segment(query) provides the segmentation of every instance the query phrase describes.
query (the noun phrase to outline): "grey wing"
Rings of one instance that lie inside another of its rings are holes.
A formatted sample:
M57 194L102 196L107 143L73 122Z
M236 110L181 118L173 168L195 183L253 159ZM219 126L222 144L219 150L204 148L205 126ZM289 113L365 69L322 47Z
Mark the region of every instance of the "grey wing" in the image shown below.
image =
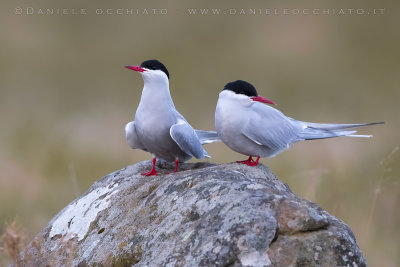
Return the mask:
M193 156L199 159L210 156L207 153L203 148L201 143L194 129L185 121L179 119L179 123L172 125L170 129L170 136L176 143L182 151L191 156Z
M259 145L265 146L272 150L286 150L293 143L302 140L298 135L301 130L301 125L293 123L289 118L279 111L269 106L263 104L255 103L252 107L252 111L249 117L248 123L242 128L242 134Z
M135 124L135 122L133 121L126 124L125 129L125 133L126 139L130 147L134 149L143 149L141 150L147 151L148 150L144 147L136 133Z
M220 142L221 140L218 135L215 131L209 131L199 130L195 130L196 133L202 145L205 144L216 142Z

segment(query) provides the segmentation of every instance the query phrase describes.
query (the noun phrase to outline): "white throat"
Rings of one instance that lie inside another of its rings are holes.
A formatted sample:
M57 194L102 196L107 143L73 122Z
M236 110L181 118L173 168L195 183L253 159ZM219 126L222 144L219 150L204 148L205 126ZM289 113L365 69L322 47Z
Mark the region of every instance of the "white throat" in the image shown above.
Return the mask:
M146 109L163 108L168 108L172 107L175 108L171 98L169 87L169 81L166 75L158 75L156 73L143 74L144 85L139 106Z

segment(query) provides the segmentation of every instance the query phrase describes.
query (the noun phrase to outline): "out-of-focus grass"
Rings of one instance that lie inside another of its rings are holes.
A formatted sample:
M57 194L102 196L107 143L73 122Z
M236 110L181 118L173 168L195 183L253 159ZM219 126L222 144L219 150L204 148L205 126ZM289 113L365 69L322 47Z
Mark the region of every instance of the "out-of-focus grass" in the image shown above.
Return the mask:
M16 6L57 7L60 3L23 1L2 1L0 12L0 34L2 38L0 56L0 231L5 233L6 223L15 220L27 230L28 240L41 230L53 216L100 177L129 164L151 158L147 153L129 150L124 138L124 124L132 119L140 98L142 80L138 74L123 68L126 64L137 64L146 59L157 58L165 63L171 74L171 93L176 106L195 128L213 129L215 105L220 91L227 82L241 78L253 83L261 94L277 102L281 111L296 119L319 122L368 122L385 120L386 124L362 129L362 133L375 134L373 139L342 138L299 143L273 159L263 159L262 163L267 165L299 195L315 202L347 223L352 228L370 266L399 266L400 214L397 207L400 199L400 153L391 153L399 144L398 134L400 127L398 100L400 96L400 65L398 48L400 44L398 1L361 1L357 7L370 8L387 8L384 16L294 16L190 16L185 13L187 7L264 8L300 7L339 8L356 7L347 1L328 1L293 3L254 1L251 5L242 1L214 2L171 2L161 5L155 2L134 3L130 1L83 3L74 0L63 4L64 8L86 8L93 13L96 8L123 8L168 7L167 16L98 16L91 14L80 16L19 16L12 13ZM223 163L244 158L221 144L206 145L213 162ZM3 257L2 264L10 260Z

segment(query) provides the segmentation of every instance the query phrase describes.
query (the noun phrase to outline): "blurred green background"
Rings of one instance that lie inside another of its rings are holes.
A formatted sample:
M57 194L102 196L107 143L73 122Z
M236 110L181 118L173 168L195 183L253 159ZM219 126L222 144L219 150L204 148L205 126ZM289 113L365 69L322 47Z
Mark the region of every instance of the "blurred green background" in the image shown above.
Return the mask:
M177 108L195 128L214 130L214 113L218 95L225 83L238 79L248 80L257 88L260 94L278 103L278 108L287 115L304 121L347 123L385 121L387 124L361 129L361 134L374 134L373 139L340 138L299 143L277 157L260 161L266 165L298 195L315 202L332 214L344 220L353 230L366 259L371 266L400 266L400 214L398 206L400 199L400 152L396 152L399 145L400 55L400 2L392 1L196 1L59 1L15 1L7 0L0 3L0 171L0 235L14 218L26 229L28 241L45 226L54 215L101 177L127 165L152 158L148 153L129 149L124 137L124 125L133 119L143 84L140 75L122 66L139 64L146 59L157 58L166 65L171 75L171 93ZM283 9L310 8L346 10L344 15L250 15L249 8L263 9L276 8L282 13ZM220 144L206 145L213 162L222 163L246 158ZM87 15L39 15L39 9L67 8L69 13L85 7ZM221 8L221 15L189 15L188 8ZM139 10L157 8L156 15L115 14L118 8ZM349 14L348 8L361 8L370 13L374 8L384 8L384 14ZM96 8L105 11L109 8L112 15L96 15ZM32 7L35 14L26 15L26 7ZM3 254L0 265L10 261ZM17 6L22 8L22 15L15 14ZM166 15L160 14L162 7L168 11ZM243 7L246 14L238 15Z

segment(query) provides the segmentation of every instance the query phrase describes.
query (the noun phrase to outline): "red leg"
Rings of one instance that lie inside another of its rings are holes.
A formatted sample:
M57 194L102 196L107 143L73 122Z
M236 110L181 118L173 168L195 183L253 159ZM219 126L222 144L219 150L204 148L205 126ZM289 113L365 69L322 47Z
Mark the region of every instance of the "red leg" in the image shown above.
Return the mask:
M174 172L175 174L178 170L179 159L177 157L175 160L175 168ZM170 174L168 171L166 174Z
M145 173L141 173L141 175L148 176L157 175L157 171L155 169L156 159L157 158L153 157L153 165L151 171Z
M246 160L242 161L235 161L238 163L244 164L248 165L253 162L252 156L248 156L250 157Z
M175 174L178 170L179 159L177 157L175 160L175 168L174 172Z
M248 166L257 166L260 158L260 156L258 156L256 160L257 161L254 161L248 164Z

